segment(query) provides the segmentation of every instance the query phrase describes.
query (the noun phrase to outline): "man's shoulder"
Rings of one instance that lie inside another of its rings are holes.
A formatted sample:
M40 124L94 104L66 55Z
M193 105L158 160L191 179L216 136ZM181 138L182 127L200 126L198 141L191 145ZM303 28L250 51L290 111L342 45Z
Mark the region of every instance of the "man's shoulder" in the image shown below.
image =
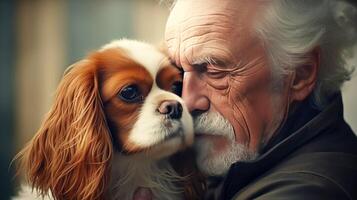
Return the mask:
M288 160L282 163L275 168L273 168L271 172L273 176L277 174L283 177L286 176L288 177L300 174L306 174L306 176L313 177L317 180L326 181L331 183L333 187L339 188L349 193L352 192L355 198L357 198L357 155L343 152L312 152L314 153L303 154L299 155ZM306 179L306 183L310 181L309 179Z
M355 190L357 186L357 155L338 152L314 152L312 153L298 155L285 161L268 171L255 181L244 188L237 194L234 199L303 199L357 199L357 191Z
M282 142L273 148L254 162L241 163L237 163L232 167L225 181L222 194L225 199L258 199L357 199L357 137L343 119L338 119L326 126L316 129L316 124L312 127L310 126Z

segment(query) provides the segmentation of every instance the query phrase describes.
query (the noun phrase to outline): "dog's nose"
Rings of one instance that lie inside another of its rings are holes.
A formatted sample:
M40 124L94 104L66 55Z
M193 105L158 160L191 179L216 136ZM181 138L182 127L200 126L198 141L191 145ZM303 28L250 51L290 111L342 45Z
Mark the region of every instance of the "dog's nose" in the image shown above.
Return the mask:
M158 108L158 112L161 114L166 115L170 118L173 119L179 119L181 118L183 109L181 104L177 101L173 100L168 100L161 102L161 103Z

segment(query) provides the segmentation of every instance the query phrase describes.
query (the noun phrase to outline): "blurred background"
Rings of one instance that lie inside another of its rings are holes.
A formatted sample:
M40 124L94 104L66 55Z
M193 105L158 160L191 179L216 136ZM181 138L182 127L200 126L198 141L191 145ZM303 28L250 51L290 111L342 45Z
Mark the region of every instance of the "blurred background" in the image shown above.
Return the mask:
M126 37L133 38L156 44L160 43L163 37L165 23L168 15L168 8L163 5L159 6L158 0L26 0L21 1L7 0L0 0L0 108L0 200L6 200L13 193L15 182L13 169L9 167L10 162L14 155L33 135L37 130L45 113L49 110L56 87L66 67L82 58L92 51L114 39ZM343 89L343 94L345 105L345 118L357 132L357 78L354 77ZM351 61L357 63L357 60Z

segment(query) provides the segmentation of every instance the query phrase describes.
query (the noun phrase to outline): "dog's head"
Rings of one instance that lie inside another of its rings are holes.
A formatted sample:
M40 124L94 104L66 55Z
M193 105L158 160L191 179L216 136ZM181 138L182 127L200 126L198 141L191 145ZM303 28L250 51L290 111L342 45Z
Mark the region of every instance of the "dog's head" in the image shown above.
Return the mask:
M192 120L180 97L182 77L179 70L172 65L164 54L150 45L135 41L122 40L112 42L83 60L78 62L68 69L61 82L57 92L54 104L45 119L40 129L24 150L20 152L29 181L40 193L45 194L50 191L56 199L105 199L108 182L108 178L113 151L119 151L126 154L135 154L144 152L154 159L159 159L170 155L191 144L193 139L193 133Z
M102 50L90 57L97 67L100 83L100 94L104 109L108 126L114 139L114 143L122 153L134 153L144 151L152 157L159 158L169 155L175 152L180 148L191 144L193 139L193 130L192 120L182 100L179 96L181 92L182 77L180 71L171 64L166 56L152 46L134 41L122 40L104 46Z

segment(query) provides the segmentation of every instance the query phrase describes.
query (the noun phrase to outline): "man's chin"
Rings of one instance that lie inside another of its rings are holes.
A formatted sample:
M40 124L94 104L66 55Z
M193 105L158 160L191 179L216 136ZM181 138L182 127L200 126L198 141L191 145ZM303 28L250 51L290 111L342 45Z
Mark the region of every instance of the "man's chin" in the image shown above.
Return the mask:
M228 139L223 137L217 136L201 136L195 139L194 147L197 156L196 161L199 168L203 173L209 176L221 176L228 172L229 169L232 164L238 161L243 161L252 160L256 158L257 154L251 152L244 146Z
M209 145L210 147L213 155L222 153L227 150L228 147L229 149L229 144L230 142L228 138L221 136L217 135L199 134L201 135L197 135L195 139L196 139L195 146L202 146Z
M224 161L219 158L223 155L226 155L226 151L229 151L229 146L226 141L223 141L222 137L212 136L204 135L206 136L201 136L196 139L194 144L194 148L197 156L196 161L199 168L201 172L209 176L217 176L222 175L228 171L229 167Z

